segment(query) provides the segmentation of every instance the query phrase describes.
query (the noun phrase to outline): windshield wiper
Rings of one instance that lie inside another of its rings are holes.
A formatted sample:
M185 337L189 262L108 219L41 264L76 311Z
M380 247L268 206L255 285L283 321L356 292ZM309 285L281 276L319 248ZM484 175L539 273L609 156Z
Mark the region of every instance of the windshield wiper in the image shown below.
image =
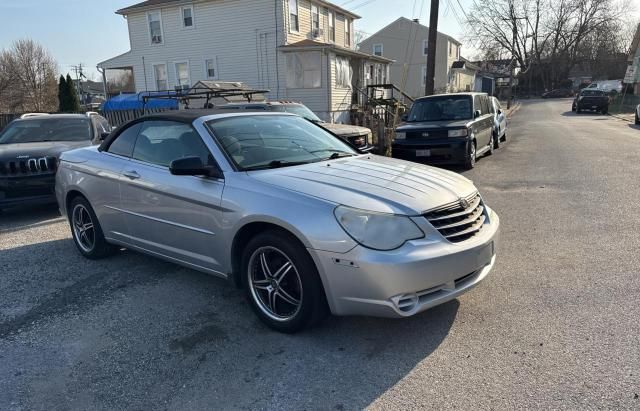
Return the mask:
M332 152L332 153L329 157L322 159L325 160L331 160L344 157L348 157L355 156L356 154L349 152L341 150L331 149L323 149L319 150L315 150L310 152L311 153L326 152Z
M243 167L243 171L270 169L285 167L292 166L308 164L311 162L307 161L294 161L278 160L274 160L269 163L264 165L259 165L247 167Z

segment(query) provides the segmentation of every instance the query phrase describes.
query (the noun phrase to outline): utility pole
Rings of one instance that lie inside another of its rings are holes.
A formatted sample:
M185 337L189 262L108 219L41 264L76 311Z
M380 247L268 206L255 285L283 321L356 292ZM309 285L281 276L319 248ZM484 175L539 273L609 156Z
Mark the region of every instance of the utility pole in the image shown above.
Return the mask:
M428 45L426 70L425 91L426 96L434 94L435 84L435 67L438 26L439 0L431 0Z
M74 70L76 77L77 82L76 87L76 89L79 101L82 106L84 103L82 100L82 91L83 91L81 82L82 78L86 78L83 73L83 66L81 62L80 64L76 66L72 66L73 71Z

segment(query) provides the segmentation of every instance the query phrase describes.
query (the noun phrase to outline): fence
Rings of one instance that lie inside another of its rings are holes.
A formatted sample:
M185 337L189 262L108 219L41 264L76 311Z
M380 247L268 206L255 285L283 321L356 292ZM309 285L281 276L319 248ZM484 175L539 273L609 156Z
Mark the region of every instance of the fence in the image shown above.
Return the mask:
M640 95L626 94L618 94L612 98L609 107L609 111L613 113L633 113L640 102Z
M0 131L2 131L11 121L20 116L20 114L12 113L8 113L10 114L0 114Z
M130 110L119 110L100 112L109 122L112 127L119 127L125 123L129 121L134 120L142 116L155 113L159 113L167 111L170 111L170 109L134 109Z

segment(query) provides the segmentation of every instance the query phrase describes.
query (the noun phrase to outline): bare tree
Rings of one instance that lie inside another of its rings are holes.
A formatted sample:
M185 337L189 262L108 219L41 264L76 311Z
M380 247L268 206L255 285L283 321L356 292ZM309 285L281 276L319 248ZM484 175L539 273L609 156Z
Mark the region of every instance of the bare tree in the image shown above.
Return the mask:
M56 62L42 46L30 39L23 39L15 42L11 48L0 52L0 110L15 112L25 112L29 111L42 112L56 111L57 105L57 84L56 77L58 70Z

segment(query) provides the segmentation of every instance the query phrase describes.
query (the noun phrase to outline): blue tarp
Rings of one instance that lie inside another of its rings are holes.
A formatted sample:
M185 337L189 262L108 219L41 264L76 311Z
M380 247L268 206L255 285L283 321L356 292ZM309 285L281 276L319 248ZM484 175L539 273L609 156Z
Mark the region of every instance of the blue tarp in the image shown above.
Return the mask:
M171 98L151 98L147 100L145 105L143 97L164 96L175 96L176 92L141 92L134 94L121 94L110 99L103 104L102 110L105 111L128 110L139 109L178 109L179 105L177 99Z

